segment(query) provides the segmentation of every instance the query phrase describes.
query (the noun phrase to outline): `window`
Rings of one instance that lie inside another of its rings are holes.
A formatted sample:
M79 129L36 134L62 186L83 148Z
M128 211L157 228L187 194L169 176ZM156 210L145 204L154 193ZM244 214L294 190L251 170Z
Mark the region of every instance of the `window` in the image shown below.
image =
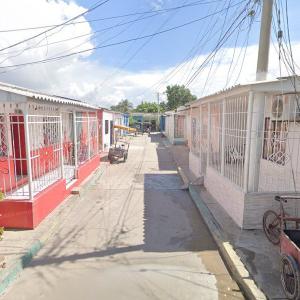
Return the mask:
M108 134L109 132L109 121L107 120L105 120L105 134Z
M270 120L270 117L265 119L264 141L263 154L263 158L270 161L283 166L287 161L288 157L286 151L286 144L288 132L288 122L284 121Z

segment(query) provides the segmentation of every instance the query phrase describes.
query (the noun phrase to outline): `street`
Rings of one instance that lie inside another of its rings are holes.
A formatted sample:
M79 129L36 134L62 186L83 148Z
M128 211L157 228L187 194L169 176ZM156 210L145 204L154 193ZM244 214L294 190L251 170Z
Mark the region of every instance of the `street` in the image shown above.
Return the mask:
M243 295L229 274L218 252L215 244L187 191L181 189L182 184L172 157L160 136L154 134L149 137L145 135L132 138L126 163L120 162L107 166L101 177L91 179L83 189L80 196L73 196L71 200L73 205L72 210L63 217L57 231L1 298L5 300L40 299L159 299L243 299Z

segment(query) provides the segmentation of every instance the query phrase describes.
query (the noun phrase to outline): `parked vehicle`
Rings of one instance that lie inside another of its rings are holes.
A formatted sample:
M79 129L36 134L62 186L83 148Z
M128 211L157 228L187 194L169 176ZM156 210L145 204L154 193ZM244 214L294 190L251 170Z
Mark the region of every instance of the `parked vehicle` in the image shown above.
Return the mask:
M264 213L263 220L263 229L268 239L275 245L280 244L281 262L281 280L283 288L288 299L300 300L300 267L299 269L300 262L300 229L299 231L300 218L287 215L284 209L284 204L289 200L300 200L300 196L296 195L288 196L275 196L275 200L280 203L279 213L272 210L269 210ZM294 223L294 227L288 227L289 223Z
M128 158L129 142L125 141L122 140L117 142L112 146L110 147L108 155L108 159L110 163L112 163L119 160L119 159L123 159L123 162L126 162L127 158Z

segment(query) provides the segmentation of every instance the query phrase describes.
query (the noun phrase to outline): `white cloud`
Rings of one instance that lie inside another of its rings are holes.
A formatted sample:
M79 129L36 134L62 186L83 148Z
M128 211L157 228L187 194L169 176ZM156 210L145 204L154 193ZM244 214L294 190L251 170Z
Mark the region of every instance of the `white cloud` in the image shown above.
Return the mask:
M90 60L90 52L84 55L74 56L54 63L35 65L18 69L14 71L0 74L0 80L3 81L60 95L78 98L105 106L109 106L116 103L121 99L128 98L136 104L145 99L150 100L155 100L157 90L163 92L167 84L185 83L187 78L196 70L205 59L206 55L197 56L197 61L192 60L179 65L179 71L168 81L163 80L159 86L155 86L149 92L149 87L164 78L173 71L175 67L164 69L139 71L134 73L106 66L99 62ZM61 0L51 0L47 1L37 0L10 0L3 3L0 12L0 29L6 29L20 27L38 26L46 24L58 24L84 11L84 9L73 2L65 2ZM222 50L216 58L214 66L218 65L218 68L213 67L207 84L205 84L209 71L209 65L202 71L190 87L193 93L199 96L218 91L226 86L226 81L234 49L228 48ZM3 52L0 52L0 61L6 57L10 58L0 66L21 63L25 61L32 61L54 56L61 52L67 53L81 42L86 41L84 45L79 46L76 50L91 48L92 44L90 39L81 39L35 49L14 57L10 53L3 57ZM252 46L247 49L242 70L240 66L244 56L240 55L236 68L231 68L230 79L227 86L237 83L255 80L255 75L257 52L257 46ZM93 31L87 22L72 26L68 26L58 33L52 36L48 35L48 43L58 40L67 39L75 35L88 34ZM0 33L0 49L32 35L35 32ZM277 53L272 49L270 56L270 78L279 77ZM294 53L296 62L300 63L300 43L294 43ZM18 46L19 51L41 40L37 39L33 42ZM240 49L236 49L235 55L237 59ZM17 49L13 48L6 51L11 53ZM40 43L46 43L46 39Z

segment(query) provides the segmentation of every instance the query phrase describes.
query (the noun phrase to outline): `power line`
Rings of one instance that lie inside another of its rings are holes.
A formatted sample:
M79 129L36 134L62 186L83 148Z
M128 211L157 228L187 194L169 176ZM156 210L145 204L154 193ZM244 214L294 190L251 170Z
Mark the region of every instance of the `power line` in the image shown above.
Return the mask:
M82 13L62 23L44 31L35 35L25 39L18 42L5 47L1 49L0 48L0 52L11 48L21 44L29 41L35 38L43 35L57 28L65 25L79 18L105 4L111 0L105 0L101 2L100 1L96 2L96 4Z
M105 45L100 46L96 46L91 48L75 52L60 56L29 62L12 65L4 66L0 66L0 69L11 68L22 66L32 65L34 64L45 63L58 60L79 54L89 52L94 50L106 48L119 45L128 43L134 41L140 40L151 37L163 34L177 29L182 28L201 21L219 13L223 11L223 9L212 14L199 18L193 20L164 30L155 33L129 39Z
M166 75L163 76L159 81L152 85L147 90L151 91L149 90L159 89L163 82L171 80L183 67L189 63L189 59L194 55L196 54L192 48L189 52L181 62ZM214 24L210 26L210 22L207 27L207 31L204 31L204 33L198 44L194 46L195 50L197 46L197 48L202 49L201 45L205 45L206 44L211 40L210 36L214 37L217 32L222 31L222 27L216 32L213 31L218 21L219 17L218 18L214 23ZM241 4L242 3L247 1L246 0L230 5L229 4L226 8L222 9L222 12ZM220 11L214 11L214 13L208 15L211 16L218 15ZM141 93L143 94L139 94L139 96L145 95L146 92ZM197 56L195 61L198 60L198 56ZM201 33L199 32L198 36ZM211 23L212 19L210 19ZM190 68L191 70L194 68ZM205 40L203 39L206 38Z
M196 1L188 4L175 7L167 8L165 9L151 10L140 12L126 14L108 17L92 19L90 20L80 21L64 24L64 26L68 26L73 25L85 23L90 23L109 20L123 18L132 16L148 14L153 13L162 13L176 9L181 8L183 8L195 6L201 4L206 5L204 4L209 4L223 1L221 0L216 0L214 1L205 1L207 2L200 1ZM6 33L22 31L26 31L42 29L55 27L62 26L61 24L54 24L50 25L38 26L22 28L17 28L4 30L0 30L0 33Z
M206 58L197 69L186 83L186 86L188 86L192 83L202 70L212 58L216 55L219 50L230 37L237 28L244 22L247 17L247 15L243 17L241 21L235 27L234 25L245 12L247 9L247 5L249 5L251 1L252 0L249 0L247 4L234 21L226 31L225 33L213 50Z

